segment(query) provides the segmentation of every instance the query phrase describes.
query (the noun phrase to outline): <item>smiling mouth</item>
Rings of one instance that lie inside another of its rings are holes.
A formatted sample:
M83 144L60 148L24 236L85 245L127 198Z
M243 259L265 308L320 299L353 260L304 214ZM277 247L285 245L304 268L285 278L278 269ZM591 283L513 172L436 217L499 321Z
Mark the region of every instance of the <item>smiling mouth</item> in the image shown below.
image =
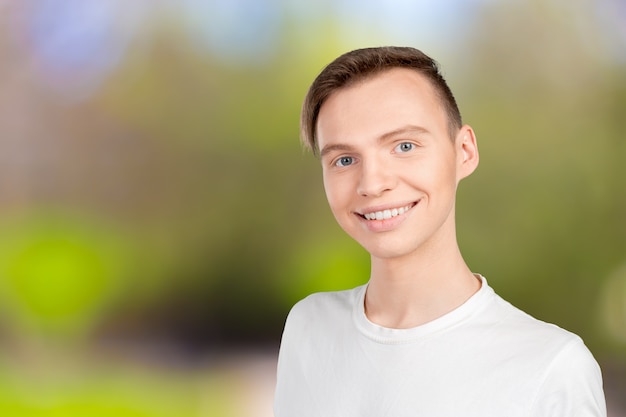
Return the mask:
M418 203L414 202L405 206L396 208L389 209L361 214L360 215L367 220L385 220L390 219L396 217L405 213L416 205Z

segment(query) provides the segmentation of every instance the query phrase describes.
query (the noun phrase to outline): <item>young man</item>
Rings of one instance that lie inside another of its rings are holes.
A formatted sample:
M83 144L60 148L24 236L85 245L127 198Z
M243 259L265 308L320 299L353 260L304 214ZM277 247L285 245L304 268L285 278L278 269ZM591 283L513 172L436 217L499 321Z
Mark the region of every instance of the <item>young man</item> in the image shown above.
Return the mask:
M303 104L301 127L303 142L321 158L324 185L329 205L339 225L371 254L371 274L367 284L351 290L311 295L295 305L287 318L280 351L275 399L275 417L395 417L413 416L539 417L606 416L600 368L579 337L556 326L536 320L497 296L482 276L472 273L461 256L455 236L455 196L458 183L477 168L479 157L474 130L463 123L454 98L432 58L413 48L385 47L356 50L343 55L326 67L312 84Z

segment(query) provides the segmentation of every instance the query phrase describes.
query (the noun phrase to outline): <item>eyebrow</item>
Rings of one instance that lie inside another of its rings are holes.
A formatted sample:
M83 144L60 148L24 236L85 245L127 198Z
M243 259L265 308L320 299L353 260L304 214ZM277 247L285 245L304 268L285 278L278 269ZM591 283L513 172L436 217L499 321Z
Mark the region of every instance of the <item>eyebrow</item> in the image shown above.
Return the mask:
M431 133L425 128L420 126L414 125L407 125L402 127L386 133L380 136L378 140L382 142L396 136L403 135L407 133L411 133L424 134Z
M331 144L333 145L328 145L323 148L320 152L320 157L323 157L329 153L335 151L350 151L353 149L352 146L347 145L343 144Z
M382 134L378 139L378 142L384 142L396 136L399 136L408 133L415 133L420 134L431 133L425 128L420 126L412 125L407 125ZM354 148L349 145L339 143L325 146L320 152L320 157L323 157L329 153L335 151L350 151Z

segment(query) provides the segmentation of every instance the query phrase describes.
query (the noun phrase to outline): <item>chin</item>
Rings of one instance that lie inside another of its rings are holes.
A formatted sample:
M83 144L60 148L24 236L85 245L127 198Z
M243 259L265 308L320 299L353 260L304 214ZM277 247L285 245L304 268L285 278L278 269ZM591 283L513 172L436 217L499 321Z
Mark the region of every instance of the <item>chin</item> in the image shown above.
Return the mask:
M381 259L391 259L404 257L414 252L414 247L405 243L391 242L380 242L373 244L370 242L364 244L360 242L361 246L373 257Z

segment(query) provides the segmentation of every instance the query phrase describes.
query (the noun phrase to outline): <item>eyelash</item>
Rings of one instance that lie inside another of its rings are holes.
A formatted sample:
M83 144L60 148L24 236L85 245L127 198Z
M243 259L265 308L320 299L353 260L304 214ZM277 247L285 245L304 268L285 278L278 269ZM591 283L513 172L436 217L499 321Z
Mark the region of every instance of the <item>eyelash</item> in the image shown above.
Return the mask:
M401 153L405 153L415 149L416 145L410 142L401 142L403 143L399 143L394 149L395 152ZM410 147L409 149L403 150L402 149L403 145L404 147L405 145L409 145Z
M337 167L346 167L350 165L354 162L354 158L349 156L342 156L335 161L333 165ZM349 160L349 163L345 165L341 164L342 161L347 161L345 160Z
M333 161L333 166L341 168L349 166L354 163L355 158L350 156L343 156ZM411 142L401 142L394 148L394 152L399 153L406 153L411 151L415 149L416 145ZM404 150L402 148L408 144L409 148ZM346 164L341 163L346 161Z

